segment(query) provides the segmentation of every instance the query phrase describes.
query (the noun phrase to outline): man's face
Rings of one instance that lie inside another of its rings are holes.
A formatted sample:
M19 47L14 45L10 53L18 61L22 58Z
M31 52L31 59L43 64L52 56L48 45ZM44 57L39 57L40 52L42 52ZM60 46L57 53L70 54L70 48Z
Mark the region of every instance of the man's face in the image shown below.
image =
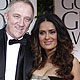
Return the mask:
M5 19L7 24L6 29L7 33L14 38L17 39L23 36L27 31L29 27L32 20L32 18L33 14L32 9L30 5L22 2L18 2L14 4L13 4L10 9L9 12L4 14Z

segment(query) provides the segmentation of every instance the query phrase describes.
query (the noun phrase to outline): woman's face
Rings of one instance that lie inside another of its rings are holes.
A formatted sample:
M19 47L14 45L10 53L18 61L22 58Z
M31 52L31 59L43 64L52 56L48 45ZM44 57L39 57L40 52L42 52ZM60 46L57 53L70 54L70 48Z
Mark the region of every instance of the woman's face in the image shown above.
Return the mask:
M45 50L46 51L50 51L54 49L55 51L57 44L57 33L55 27L53 23L49 21L45 21L40 24L39 33L39 38L40 44Z

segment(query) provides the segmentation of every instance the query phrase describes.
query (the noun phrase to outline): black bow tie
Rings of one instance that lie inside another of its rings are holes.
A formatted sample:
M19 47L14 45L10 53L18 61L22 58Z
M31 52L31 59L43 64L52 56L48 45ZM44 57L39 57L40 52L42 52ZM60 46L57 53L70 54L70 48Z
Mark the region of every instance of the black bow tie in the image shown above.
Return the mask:
M26 45L27 41L24 37L23 39L20 40L12 39L9 40L9 45L10 45L14 44L19 43L23 45Z

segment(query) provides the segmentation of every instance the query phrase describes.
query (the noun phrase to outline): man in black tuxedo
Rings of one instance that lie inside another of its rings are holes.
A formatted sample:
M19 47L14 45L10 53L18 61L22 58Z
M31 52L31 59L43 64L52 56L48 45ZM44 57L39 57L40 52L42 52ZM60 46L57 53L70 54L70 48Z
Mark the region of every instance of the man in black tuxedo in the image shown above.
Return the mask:
M5 11L4 16L6 23L6 24L4 28L0 30L0 80L29 80L27 75L30 70L32 66L32 60L33 58L31 52L29 37L29 36L30 35L25 33L27 32L30 25L33 19L34 11L34 9L32 3L28 0L12 0L9 5L6 12ZM14 40L11 40L12 39Z

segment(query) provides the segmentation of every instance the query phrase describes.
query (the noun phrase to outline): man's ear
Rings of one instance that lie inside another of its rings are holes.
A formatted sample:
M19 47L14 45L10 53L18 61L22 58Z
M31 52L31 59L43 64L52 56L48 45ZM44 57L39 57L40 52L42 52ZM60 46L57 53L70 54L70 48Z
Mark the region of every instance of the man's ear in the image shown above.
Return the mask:
M4 18L7 24L8 16L6 12L4 14Z

